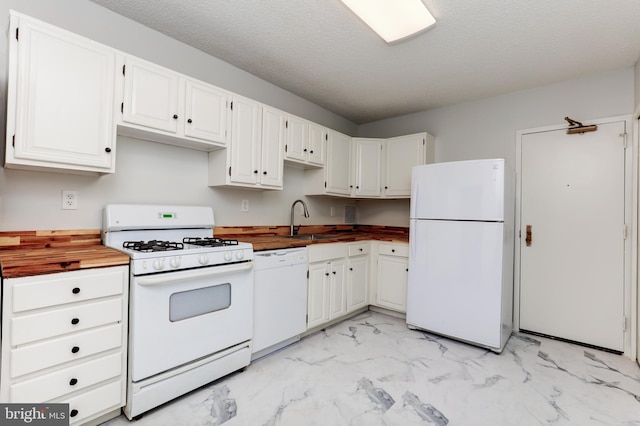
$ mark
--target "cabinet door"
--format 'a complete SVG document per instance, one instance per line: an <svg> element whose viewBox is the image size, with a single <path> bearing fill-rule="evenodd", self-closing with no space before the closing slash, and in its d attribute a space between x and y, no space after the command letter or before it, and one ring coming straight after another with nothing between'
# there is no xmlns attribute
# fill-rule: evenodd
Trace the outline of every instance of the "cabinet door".
<svg viewBox="0 0 640 426"><path fill-rule="evenodd" d="M324 263L311 263L309 266L307 319L307 328L310 329L325 323L329 320L329 289L328 266Z"/></svg>
<svg viewBox="0 0 640 426"><path fill-rule="evenodd" d="M115 70L115 52L107 47L48 25L12 16L12 27L16 36L10 39L11 58L8 106L8 127L12 126L15 116L15 141L8 141L7 164L32 164L39 162L51 162L55 168L112 172L115 155L113 113L113 101ZM13 27L19 24L19 40Z"/></svg>
<svg viewBox="0 0 640 426"><path fill-rule="evenodd" d="M150 63L128 58L125 64L125 81L123 115L123 121L173 133L177 132L179 116L179 95L178 91L179 78L178 74Z"/></svg>
<svg viewBox="0 0 640 426"><path fill-rule="evenodd" d="M408 259L404 257L394 256L378 255L377 280L377 290L376 305L402 312L406 312L406 294L408 275L407 269L408 267Z"/></svg>
<svg viewBox="0 0 640 426"><path fill-rule="evenodd" d="M307 153L309 142L309 122L303 119L293 116L288 116L286 122L286 142L284 159L295 160L302 162L306 161Z"/></svg>
<svg viewBox="0 0 640 426"><path fill-rule="evenodd" d="M369 256L356 256L348 259L347 296L347 313L368 306L369 265Z"/></svg>
<svg viewBox="0 0 640 426"><path fill-rule="evenodd" d="M384 193L385 196L399 197L409 197L411 189L411 169L413 166L425 164L426 160L425 156L427 140L426 133L418 133L420 134L409 135L392 138L386 140L386 155L384 173L385 178Z"/></svg>
<svg viewBox="0 0 640 426"><path fill-rule="evenodd" d="M285 118L283 112L264 106L263 105L262 130L262 139L260 157L259 181L262 186L266 186L274 188L282 188L283 184L283 169L284 165L283 161L285 130Z"/></svg>
<svg viewBox="0 0 640 426"><path fill-rule="evenodd" d="M185 136L225 144L227 140L227 93L217 88L191 80L186 80L185 85L185 117L184 132Z"/></svg>
<svg viewBox="0 0 640 426"><path fill-rule="evenodd" d="M381 179L383 144L382 140L378 139L371 139L357 138L353 140L355 156L354 168L355 174L355 182L354 195L362 197L373 196L380 197L382 184Z"/></svg>
<svg viewBox="0 0 640 426"><path fill-rule="evenodd" d="M325 145L327 133L325 128L314 123L309 123L309 134L307 158L309 163L321 166L325 165Z"/></svg>
<svg viewBox="0 0 640 426"><path fill-rule="evenodd" d="M337 318L346 314L346 284L345 280L346 264L345 260L335 260L330 263L330 308L329 319Z"/></svg>
<svg viewBox="0 0 640 426"><path fill-rule="evenodd" d="M325 192L329 194L344 195L349 196L351 192L350 187L351 143L351 138L347 136L333 131L329 131L327 143L327 163L325 167Z"/></svg>
<svg viewBox="0 0 640 426"><path fill-rule="evenodd" d="M259 152L261 137L261 109L258 103L246 98L234 96L232 103L232 123L230 149L230 181L234 183L257 184L259 171L258 170Z"/></svg>

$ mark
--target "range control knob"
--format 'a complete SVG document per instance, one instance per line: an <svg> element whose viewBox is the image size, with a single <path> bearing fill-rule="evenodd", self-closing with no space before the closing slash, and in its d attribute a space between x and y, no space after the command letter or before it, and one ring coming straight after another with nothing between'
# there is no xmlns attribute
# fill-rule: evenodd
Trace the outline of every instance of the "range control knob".
<svg viewBox="0 0 640 426"><path fill-rule="evenodd" d="M180 267L181 261L180 257L174 257L170 259L170 266L175 269L179 267Z"/></svg>
<svg viewBox="0 0 640 426"><path fill-rule="evenodd" d="M236 259L241 260L244 258L244 252L242 251L236 251L235 254Z"/></svg>
<svg viewBox="0 0 640 426"><path fill-rule="evenodd" d="M202 254L198 256L198 260L199 264L203 265L207 265L209 262L209 258L206 254Z"/></svg>
<svg viewBox="0 0 640 426"><path fill-rule="evenodd" d="M224 259L227 261L231 261L232 259L232 252L228 251L224 253Z"/></svg>
<svg viewBox="0 0 640 426"><path fill-rule="evenodd" d="M164 259L155 259L153 262L153 268L156 270L163 270L165 266L164 261Z"/></svg>

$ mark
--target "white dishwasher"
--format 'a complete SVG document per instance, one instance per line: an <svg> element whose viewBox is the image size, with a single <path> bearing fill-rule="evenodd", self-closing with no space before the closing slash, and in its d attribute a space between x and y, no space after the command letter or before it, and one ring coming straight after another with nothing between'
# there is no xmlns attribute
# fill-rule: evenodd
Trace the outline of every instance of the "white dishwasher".
<svg viewBox="0 0 640 426"><path fill-rule="evenodd" d="M308 255L306 247L287 249L254 252L254 321L252 348L252 361L299 340L300 334L306 331L307 299L307 283Z"/></svg>

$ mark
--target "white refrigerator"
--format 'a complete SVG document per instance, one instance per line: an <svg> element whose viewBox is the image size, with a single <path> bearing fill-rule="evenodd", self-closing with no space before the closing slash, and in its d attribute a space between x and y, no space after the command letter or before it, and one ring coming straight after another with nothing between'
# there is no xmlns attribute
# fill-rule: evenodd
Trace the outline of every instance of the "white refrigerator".
<svg viewBox="0 0 640 426"><path fill-rule="evenodd" d="M502 351L512 331L515 183L515 172L501 159L490 159L439 163L413 167L412 172L412 187L410 209L410 244L406 320L409 327L428 331L487 348L498 353Z"/></svg>

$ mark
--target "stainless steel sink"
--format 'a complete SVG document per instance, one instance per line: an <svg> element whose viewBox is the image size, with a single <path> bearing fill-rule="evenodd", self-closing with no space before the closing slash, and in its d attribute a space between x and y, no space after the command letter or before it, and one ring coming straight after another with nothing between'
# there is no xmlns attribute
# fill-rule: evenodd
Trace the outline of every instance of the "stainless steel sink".
<svg viewBox="0 0 640 426"><path fill-rule="evenodd" d="M314 234L307 234L305 235L297 235L289 236L289 238L297 239L302 240L320 240L336 238L337 237L332 235Z"/></svg>

